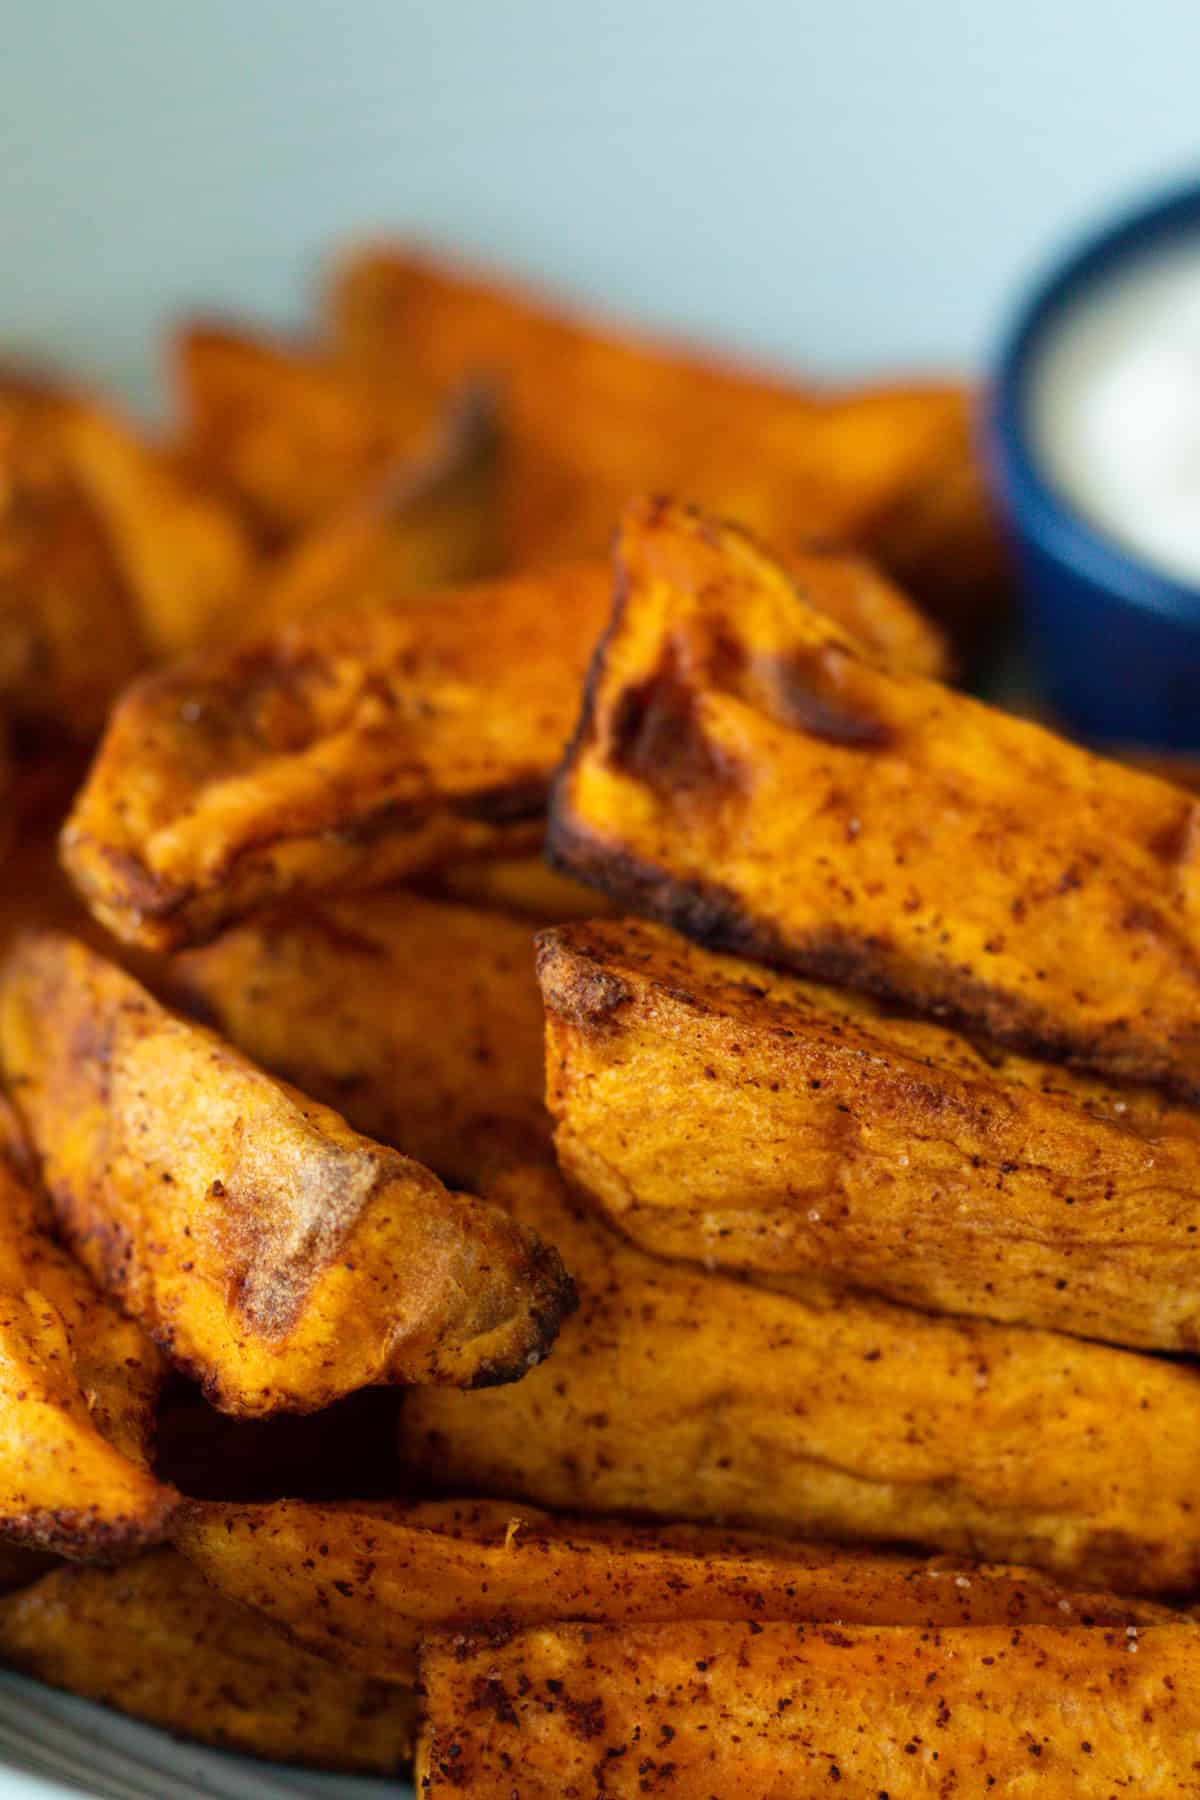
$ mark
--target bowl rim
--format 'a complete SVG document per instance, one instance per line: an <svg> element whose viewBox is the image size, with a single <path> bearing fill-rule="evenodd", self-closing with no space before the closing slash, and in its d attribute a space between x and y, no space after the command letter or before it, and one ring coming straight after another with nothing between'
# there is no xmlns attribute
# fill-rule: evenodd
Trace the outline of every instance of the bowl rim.
<svg viewBox="0 0 1200 1800"><path fill-rule="evenodd" d="M1200 242L1200 173L1162 187L1076 234L1066 250L1043 266L1003 332L984 400L984 432L987 450L1013 530L1077 575L1150 614L1200 628L1200 580L1193 584L1161 572L1093 525L1060 494L1042 472L1031 445L1026 415L1026 377L1047 329L1083 292L1123 264L1135 261L1161 243L1192 230Z"/></svg>

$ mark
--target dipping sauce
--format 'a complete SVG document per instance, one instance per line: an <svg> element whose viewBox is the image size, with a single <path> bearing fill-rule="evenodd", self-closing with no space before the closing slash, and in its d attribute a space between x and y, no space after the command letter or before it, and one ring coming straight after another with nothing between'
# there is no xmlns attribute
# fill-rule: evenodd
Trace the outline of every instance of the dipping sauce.
<svg viewBox="0 0 1200 1800"><path fill-rule="evenodd" d="M1200 234L1165 249L1150 251L1107 273L1065 308L1049 329L1028 370L1026 403L1029 441L1044 477L1088 524L1171 579L1200 586Z"/></svg>

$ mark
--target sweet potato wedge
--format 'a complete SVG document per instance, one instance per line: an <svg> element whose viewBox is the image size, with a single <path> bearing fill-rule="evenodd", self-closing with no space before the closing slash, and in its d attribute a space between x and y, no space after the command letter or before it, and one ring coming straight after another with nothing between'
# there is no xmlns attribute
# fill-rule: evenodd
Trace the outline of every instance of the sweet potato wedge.
<svg viewBox="0 0 1200 1800"><path fill-rule="evenodd" d="M433 595L336 609L287 626L246 647L191 661L140 682L120 703L64 834L66 865L95 914L119 937L159 950L201 940L243 913L293 894L382 885L467 856L526 852L540 844L548 786L571 726L589 647L608 611L606 572L596 563Z"/></svg>
<svg viewBox="0 0 1200 1800"><path fill-rule="evenodd" d="M971 398L957 385L931 383L831 392L643 336L561 309L551 300L399 246L368 247L344 258L334 272L326 311L345 362L377 381L423 380L444 391L471 374L486 373L500 388L509 450L505 516L508 552L514 566L604 549L618 509L640 489L669 488L744 522L789 556L820 542L866 549L961 639L974 639L1005 605L1008 581L972 440Z"/></svg>
<svg viewBox="0 0 1200 1800"><path fill-rule="evenodd" d="M354 500L396 457L422 454L439 404L413 370L398 380L370 381L323 345L216 322L193 322L177 330L171 345L171 372L182 416L177 453L238 500L263 542L272 547L285 543Z"/></svg>
<svg viewBox="0 0 1200 1800"><path fill-rule="evenodd" d="M801 601L781 569L738 532L671 503L641 501L627 511L618 545L619 603L595 665L573 749L556 788L550 843L557 863L630 907L662 918L708 946L869 990L1016 1048L1200 1096L1200 815L1194 795L1081 750L1034 726L919 678L883 672L848 635Z"/></svg>
<svg viewBox="0 0 1200 1800"><path fill-rule="evenodd" d="M658 1253L771 1276L816 1276L935 1311L970 1313L1149 1349L1200 1350L1200 1115L1148 1088L1118 1087L972 1042L937 1025L896 1018L869 1000L704 952L664 927L623 920L576 925L542 935L538 966L547 1014L547 1093L561 1166L633 1240Z"/></svg>
<svg viewBox="0 0 1200 1800"><path fill-rule="evenodd" d="M296 1650L250 1612L213 1591L184 1558L163 1548L117 1570L63 1569L0 1601L0 1660L46 1682L187 1737L228 1749L273 1759L363 1773L394 1774L409 1759L416 1717L412 1690L367 1679Z"/></svg>
<svg viewBox="0 0 1200 1800"><path fill-rule="evenodd" d="M519 857L493 858L451 864L433 872L419 886L430 896L518 915L542 927L570 920L593 918L614 909L598 892L552 869L540 852Z"/></svg>
<svg viewBox="0 0 1200 1800"><path fill-rule="evenodd" d="M579 1288L580 1304L547 1364L510 1389L475 1396L412 1391L402 1406L402 1449L413 1470L448 1492L485 1491L563 1510L724 1523L812 1538L896 1542L1051 1569L1072 1581L1147 1593L1184 1592L1200 1579L1200 1374L1191 1368L1041 1331L925 1314L873 1300L783 1294L650 1256L619 1238L572 1201L553 1168L525 1168L489 1183L488 1196L558 1244Z"/></svg>
<svg viewBox="0 0 1200 1800"><path fill-rule="evenodd" d="M543 1099L542 1010L534 972L533 932L529 921L391 890L297 910L258 914L208 945L173 959L169 975L173 995L259 1063L315 1098L340 1109L357 1131L402 1148L450 1181L471 1186L499 1159L540 1153L549 1140Z"/></svg>
<svg viewBox="0 0 1200 1800"><path fill-rule="evenodd" d="M247 605L252 630L261 631L338 606L374 602L387 605L404 593L455 585L492 574L497 569L497 485L500 448L492 403L485 390L471 389L458 396L425 453L402 458L376 476L343 507L312 527L273 563Z"/></svg>
<svg viewBox="0 0 1200 1800"><path fill-rule="evenodd" d="M111 545L63 441L62 425L68 410L67 397L53 385L14 379L0 370L0 712L25 728L47 728L69 738L87 740L101 727L113 695L146 662L146 651L132 604Z"/></svg>
<svg viewBox="0 0 1200 1800"><path fill-rule="evenodd" d="M136 1324L119 1313L52 1238L47 1207L24 1173L18 1134L6 1105L0 1100L0 1539L13 1546L49 1551L86 1561L116 1560L164 1538L178 1495L149 1472L155 1404L163 1373L161 1357Z"/></svg>
<svg viewBox="0 0 1200 1800"><path fill-rule="evenodd" d="M218 494L156 446L146 442L113 412L82 402L64 409L60 429L64 452L107 537L127 590L138 634L150 660L169 658L194 648L239 620L242 601L260 559L250 534L232 507Z"/></svg>
<svg viewBox="0 0 1200 1800"><path fill-rule="evenodd" d="M19 940L0 981L0 1060L39 1158L61 1233L84 1265L222 1410L248 1416L317 1409L362 1386L421 1381L474 1383L516 1379L548 1349L572 1291L557 1255L498 1209L447 1189L417 1162L355 1134L337 1114L269 1077L213 1034L166 1011L126 973L71 939L48 933Z"/></svg>
<svg viewBox="0 0 1200 1800"><path fill-rule="evenodd" d="M557 1518L520 1504L497 1501L430 1501L414 1505L316 1505L284 1500L268 1506L192 1506L179 1521L174 1540L211 1583L233 1600L260 1611L303 1648L379 1678L414 1680L418 1641L427 1632L474 1624L531 1625L572 1619L611 1624L716 1618L919 1625L1060 1623L1069 1618L1123 1625L1171 1618L1167 1609L1149 1602L1072 1591L1031 1570L930 1561L688 1526L640 1527L606 1520Z"/></svg>
<svg viewBox="0 0 1200 1800"><path fill-rule="evenodd" d="M421 1664L422 1718L415 1777L422 1796L469 1795L480 1800L583 1800L583 1796L663 1796L668 1800L789 1800L829 1793L846 1800L994 1794L1104 1800L1119 1792L1158 1797L1185 1795L1194 1783L1195 1741L1200 1725L1200 1626L1186 1622L1122 1629L1046 1625L950 1628L764 1625L721 1621L600 1628L583 1625L438 1637L425 1646Z"/></svg>

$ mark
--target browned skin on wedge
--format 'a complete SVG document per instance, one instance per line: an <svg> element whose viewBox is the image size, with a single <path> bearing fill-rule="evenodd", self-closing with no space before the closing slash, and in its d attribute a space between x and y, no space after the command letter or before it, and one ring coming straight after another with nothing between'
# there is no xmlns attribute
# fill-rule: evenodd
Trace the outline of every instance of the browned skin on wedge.
<svg viewBox="0 0 1200 1800"><path fill-rule="evenodd" d="M618 546L620 599L591 674L582 720L555 795L550 846L560 865L628 905L666 920L706 945L883 995L1024 1050L1200 1097L1200 811L1194 795L1085 752L1036 727L922 679L882 672L850 637L800 599L781 569L739 532L670 502L640 501L627 511Z"/></svg>
<svg viewBox="0 0 1200 1800"><path fill-rule="evenodd" d="M177 1526L176 1544L226 1596L261 1612L302 1647L379 1678L413 1680L419 1638L430 1631L473 1624L529 1625L571 1619L611 1624L698 1619L929 1625L1060 1623L1070 1620L1122 1625L1168 1619L1174 1615L1150 1602L1074 1592L1029 1569L930 1561L688 1526L639 1527L606 1520L556 1518L528 1506L499 1501L432 1501L417 1505L315 1505L287 1499L268 1506L194 1506Z"/></svg>
<svg viewBox="0 0 1200 1800"><path fill-rule="evenodd" d="M663 926L623 920L572 926L542 935L538 968L547 1012L547 1093L561 1166L634 1240L651 1250L772 1277L816 1276L936 1311L965 1312L1153 1349L1200 1349L1200 1115L1148 1088L1120 1087L974 1043L940 1026L897 1018L866 999L702 951Z"/></svg>
<svg viewBox="0 0 1200 1800"><path fill-rule="evenodd" d="M335 271L329 305L333 336L347 362L383 383L420 377L443 391L479 371L497 381L510 445L504 522L513 566L605 548L617 510L639 489L669 487L745 522L790 557L815 544L853 545L870 553L959 638L970 642L1006 603L1007 577L974 448L969 395L958 385L929 383L830 392L566 311L552 299L398 245L369 247L347 257Z"/></svg>
<svg viewBox="0 0 1200 1800"><path fill-rule="evenodd" d="M359 1387L404 1382L481 1383L516 1379L547 1351L572 1291L556 1253L496 1208L448 1190L418 1162L355 1134L339 1115L267 1076L213 1034L164 1010L128 975L73 940L46 933L23 939L9 958L0 990L0 1060L38 1155L60 1230L81 1261L223 1410L248 1416L317 1409Z"/></svg>
<svg viewBox="0 0 1200 1800"><path fill-rule="evenodd" d="M115 1560L164 1538L178 1495L149 1472L155 1404L163 1373L162 1358L137 1325L120 1314L52 1238L48 1208L25 1174L22 1144L6 1104L0 1100L0 1538L13 1545L46 1550L87 1561Z"/></svg>
<svg viewBox="0 0 1200 1800"><path fill-rule="evenodd" d="M259 914L209 945L174 959L167 976L178 1003L206 1018L248 1055L317 1099L340 1108L355 1128L404 1149L452 1182L474 1185L499 1157L539 1153L549 1141L543 1096L542 1009L535 979L532 924L504 914L429 900L401 891L388 891L292 911Z"/></svg>
<svg viewBox="0 0 1200 1800"><path fill-rule="evenodd" d="M682 1800L784 1800L829 1794L844 1800L925 1800L931 1797L1003 1795L1013 1800L1111 1800L1116 1793L1179 1800L1195 1790L1195 1745L1200 1726L1200 1626L1182 1622L1125 1630L1046 1625L949 1628L763 1625L716 1621L606 1628L566 1625L498 1636L485 1632L432 1639L421 1656L422 1722L415 1775L421 1795L496 1800L580 1800L597 1794Z"/></svg>
<svg viewBox="0 0 1200 1800"><path fill-rule="evenodd" d="M607 574L597 563L422 597L348 606L285 626L251 645L182 664L135 686L119 705L64 835L66 865L95 913L118 937L160 949L200 940L239 915L292 894L378 886L466 857L523 852L540 844L548 786L570 730L589 649L608 613Z"/></svg>
<svg viewBox="0 0 1200 1800"><path fill-rule="evenodd" d="M734 1524L799 1536L907 1544L1048 1568L1076 1582L1148 1593L1184 1592L1200 1580L1200 1376L1193 1369L1046 1332L925 1314L867 1299L798 1298L658 1259L626 1243L571 1201L556 1171L524 1169L489 1185L488 1195L558 1244L579 1285L580 1305L546 1365L512 1388L489 1395L409 1394L402 1411L402 1448L414 1468L447 1490L508 1495L559 1509Z"/></svg>
<svg viewBox="0 0 1200 1800"><path fill-rule="evenodd" d="M294 1649L264 1622L211 1589L185 1559L170 1550L158 1550L118 1570L60 1570L0 1602L0 1660L47 1682L187 1737L251 1755L361 1773L395 1774L410 1756L415 1709L410 1689L364 1678Z"/></svg>

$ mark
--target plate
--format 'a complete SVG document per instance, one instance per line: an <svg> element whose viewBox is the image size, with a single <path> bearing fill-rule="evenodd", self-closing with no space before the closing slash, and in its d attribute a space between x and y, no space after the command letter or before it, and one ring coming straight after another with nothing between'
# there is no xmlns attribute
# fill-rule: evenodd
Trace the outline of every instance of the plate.
<svg viewBox="0 0 1200 1800"><path fill-rule="evenodd" d="M196 1746L106 1708L57 1691L8 1671L0 1671L0 1800L78 1800L81 1794L108 1800L385 1800L415 1800L410 1783L316 1774Z"/></svg>

